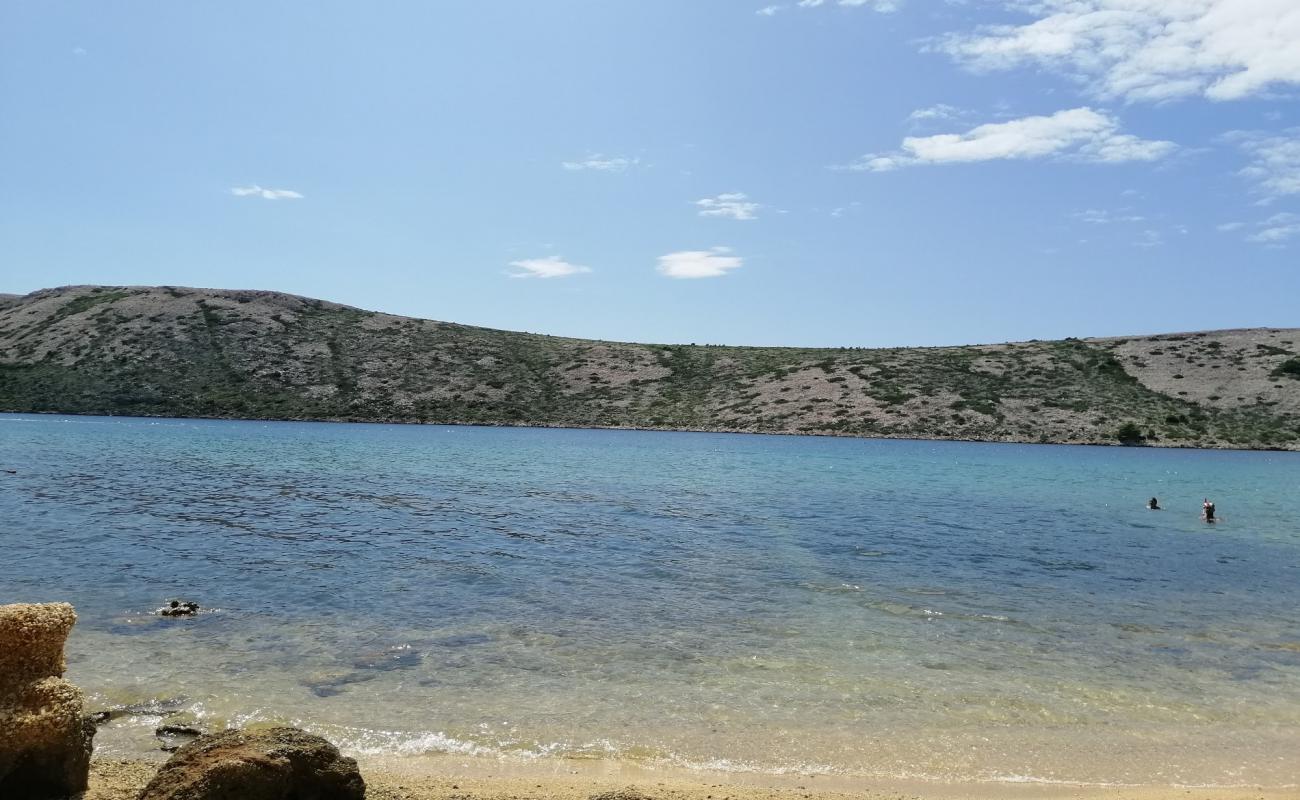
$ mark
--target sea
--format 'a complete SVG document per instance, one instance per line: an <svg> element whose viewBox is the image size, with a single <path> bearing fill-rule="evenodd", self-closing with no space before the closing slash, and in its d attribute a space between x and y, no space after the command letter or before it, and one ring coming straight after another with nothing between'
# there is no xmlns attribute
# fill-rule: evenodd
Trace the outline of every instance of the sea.
<svg viewBox="0 0 1300 800"><path fill-rule="evenodd" d="M170 722L206 728L289 722L325 736L359 758L441 756L518 763L618 762L687 770L879 779L1203 786L1300 785L1300 454L632 431L6 415L0 421L0 602L71 601L80 617L67 645L68 677L86 691L88 710L114 710L95 740L100 756L163 759L155 729ZM172 599L200 604L192 618L158 615ZM1215 501L1220 521L1210 526L1199 516L1204 497Z"/></svg>

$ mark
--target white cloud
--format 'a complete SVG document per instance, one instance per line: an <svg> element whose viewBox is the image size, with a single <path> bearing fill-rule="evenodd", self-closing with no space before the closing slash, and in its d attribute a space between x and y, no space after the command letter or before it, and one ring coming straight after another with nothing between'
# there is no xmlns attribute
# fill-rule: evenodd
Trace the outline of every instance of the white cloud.
<svg viewBox="0 0 1300 800"><path fill-rule="evenodd" d="M879 12L885 13L897 10L902 0L835 0L834 4L844 7L869 7ZM799 0L797 6L801 8L813 8L825 5L828 0Z"/></svg>
<svg viewBox="0 0 1300 800"><path fill-rule="evenodd" d="M740 268L744 261L738 256L731 255L730 247L715 247L705 251L682 251L667 254L659 257L658 270L661 274L671 278L692 279L724 276L728 271Z"/></svg>
<svg viewBox="0 0 1300 800"><path fill-rule="evenodd" d="M947 104L940 104L915 110L906 118L910 122L924 122L934 120L952 120L965 116L969 113L963 109Z"/></svg>
<svg viewBox="0 0 1300 800"><path fill-rule="evenodd" d="M266 189L256 185L245 187L231 187L231 195L259 197L268 200L289 199L303 199L303 195L297 191L284 189Z"/></svg>
<svg viewBox="0 0 1300 800"><path fill-rule="evenodd" d="M704 198L693 202L700 208L699 216L713 216L730 218L736 220L756 220L755 212L762 206L758 203L749 201L745 193L724 193L712 198Z"/></svg>
<svg viewBox="0 0 1300 800"><path fill-rule="evenodd" d="M1155 161L1171 153L1178 148L1174 143L1166 140L1145 140L1129 134L1120 134L1110 133L1102 136L1084 147L1080 151L1085 160L1107 163L1120 163L1134 161Z"/></svg>
<svg viewBox="0 0 1300 800"><path fill-rule="evenodd" d="M1104 163L1157 160L1177 149L1173 142L1146 140L1118 132L1119 120L1108 114L1083 107L1057 112L1049 116L1033 116L981 125L963 134L942 134L924 137L905 137L899 151L883 154L869 154L848 165L848 169L859 171L887 171L906 166L925 164L965 163L994 160L1057 157Z"/></svg>
<svg viewBox="0 0 1300 800"><path fill-rule="evenodd" d="M1269 135L1239 131L1228 135L1228 139L1237 143L1253 160L1238 173L1254 181L1260 193L1269 199L1287 195L1300 194L1300 128L1292 128L1280 135Z"/></svg>
<svg viewBox="0 0 1300 800"><path fill-rule="evenodd" d="M1300 214L1286 212L1277 214L1257 224L1255 231L1246 237L1247 241L1271 245L1280 245L1287 241L1300 235Z"/></svg>
<svg viewBox="0 0 1300 800"><path fill-rule="evenodd" d="M1300 237L1300 214L1292 212L1281 212L1259 221L1252 223L1237 221L1225 223L1215 226L1219 232L1229 233L1239 231L1246 231L1244 239L1249 242L1275 247L1283 247L1291 239Z"/></svg>
<svg viewBox="0 0 1300 800"><path fill-rule="evenodd" d="M784 8L783 6L777 5L770 5L759 9L755 13L761 16L773 16Z"/></svg>
<svg viewBox="0 0 1300 800"><path fill-rule="evenodd" d="M1216 100L1234 100L1257 95L1277 87L1300 85L1300 4L1292 0L998 0L1005 9L1026 13L1034 19L1026 24L984 25L969 33L951 34L931 44L931 48L945 52L977 71L1007 69L1026 64L1041 65L1070 75L1098 97L1143 101L1159 101L1198 94Z"/></svg>
<svg viewBox="0 0 1300 800"><path fill-rule="evenodd" d="M1145 221L1145 216L1125 213L1129 209L1121 209L1118 213L1103 209L1087 209L1082 211L1071 214L1073 218L1086 223L1099 225L1121 223L1133 223Z"/></svg>
<svg viewBox="0 0 1300 800"><path fill-rule="evenodd" d="M1152 229L1144 230L1141 238L1133 243L1136 247L1150 248L1164 245L1164 240L1163 236L1159 231Z"/></svg>
<svg viewBox="0 0 1300 800"><path fill-rule="evenodd" d="M639 158L613 157L607 157L600 154L591 154L580 160L562 162L563 168L567 170L590 170L610 172L622 172L641 163Z"/></svg>
<svg viewBox="0 0 1300 800"><path fill-rule="evenodd" d="M510 266L520 271L506 273L513 278L558 278L571 276L576 274L592 272L590 267L568 263L557 256L552 256L544 258L519 260L510 262Z"/></svg>

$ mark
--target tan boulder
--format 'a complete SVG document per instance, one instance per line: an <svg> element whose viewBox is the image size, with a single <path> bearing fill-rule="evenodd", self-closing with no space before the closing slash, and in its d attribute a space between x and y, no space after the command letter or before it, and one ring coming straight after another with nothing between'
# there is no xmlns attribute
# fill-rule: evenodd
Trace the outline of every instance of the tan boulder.
<svg viewBox="0 0 1300 800"><path fill-rule="evenodd" d="M67 638L76 621L76 615L72 605L65 603L13 604L0 606L0 660L0 692L48 677L61 677L65 670L64 647Z"/></svg>
<svg viewBox="0 0 1300 800"><path fill-rule="evenodd" d="M201 737L181 747L141 792L139 800L312 800L364 800L366 789L355 760L341 756L336 748L326 740L293 727L277 727L259 730L228 730Z"/></svg>
<svg viewBox="0 0 1300 800"><path fill-rule="evenodd" d="M86 789L94 726L83 718L83 703L81 691L61 677L65 667L63 645L77 617L71 605L64 603L44 604L13 604L0 606L0 796L8 800L40 800L66 796Z"/></svg>

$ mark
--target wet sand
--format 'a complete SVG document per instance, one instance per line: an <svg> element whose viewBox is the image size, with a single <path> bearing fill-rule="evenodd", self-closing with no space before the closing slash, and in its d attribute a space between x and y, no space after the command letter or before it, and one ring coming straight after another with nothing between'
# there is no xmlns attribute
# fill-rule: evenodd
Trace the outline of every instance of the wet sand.
<svg viewBox="0 0 1300 800"><path fill-rule="evenodd" d="M362 759L360 765L371 800L850 800L1082 800L1298 800L1300 787L1273 788L1253 787L1114 786L1027 783L884 781L808 775L762 775L654 769L616 762L556 760L540 763L514 765L498 761L439 757L417 758ZM82 800L133 800L158 768L157 762L97 760L92 764L91 785Z"/></svg>

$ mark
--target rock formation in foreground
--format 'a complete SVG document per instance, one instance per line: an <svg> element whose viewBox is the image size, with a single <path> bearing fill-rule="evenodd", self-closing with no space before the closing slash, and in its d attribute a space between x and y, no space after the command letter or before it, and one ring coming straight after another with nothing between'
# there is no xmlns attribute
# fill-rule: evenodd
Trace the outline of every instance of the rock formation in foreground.
<svg viewBox="0 0 1300 800"><path fill-rule="evenodd" d="M182 747L160 770L140 794L139 800L353 800L363 800L366 789L355 760L341 756L336 748L325 739L291 727L276 727L259 730L229 730L201 737Z"/></svg>
<svg viewBox="0 0 1300 800"><path fill-rule="evenodd" d="M71 795L86 789L94 726L84 719L81 690L62 678L65 669L64 644L77 618L72 606L65 603L15 604L0 606L0 798L7 800L43 800Z"/></svg>
<svg viewBox="0 0 1300 800"><path fill-rule="evenodd" d="M700 430L999 441L1300 449L1300 330L1271 328L925 348L814 348L636 344L542 336L383 314L275 292L152 287L76 286L45 290L0 301L0 411L266 419L302 419Z"/></svg>

